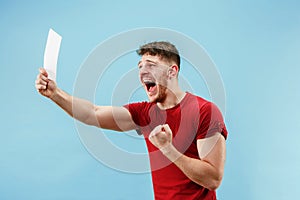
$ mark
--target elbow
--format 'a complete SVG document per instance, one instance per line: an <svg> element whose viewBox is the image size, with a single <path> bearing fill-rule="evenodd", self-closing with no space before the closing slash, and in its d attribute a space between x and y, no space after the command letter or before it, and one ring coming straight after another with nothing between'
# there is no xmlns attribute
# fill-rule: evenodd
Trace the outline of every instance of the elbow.
<svg viewBox="0 0 300 200"><path fill-rule="evenodd" d="M217 189L221 184L221 180L217 180L219 181L215 180L211 182L207 188L208 189L212 191L217 190Z"/></svg>
<svg viewBox="0 0 300 200"><path fill-rule="evenodd" d="M84 124L97 127L100 128L101 128L99 121L97 119L96 113L99 112L99 108L98 107L94 107L94 108L91 112L90 111L88 115L86 115L82 121Z"/></svg>
<svg viewBox="0 0 300 200"><path fill-rule="evenodd" d="M217 174L214 178L213 176L210 181L209 182L209 183L206 188L212 191L217 190L221 184L223 176L223 173L221 173Z"/></svg>
<svg viewBox="0 0 300 200"><path fill-rule="evenodd" d="M221 184L223 175L221 174L217 175L208 177L207 178L204 182L204 180L200 181L201 180L195 181L197 180L193 181L205 188L211 191L217 190Z"/></svg>

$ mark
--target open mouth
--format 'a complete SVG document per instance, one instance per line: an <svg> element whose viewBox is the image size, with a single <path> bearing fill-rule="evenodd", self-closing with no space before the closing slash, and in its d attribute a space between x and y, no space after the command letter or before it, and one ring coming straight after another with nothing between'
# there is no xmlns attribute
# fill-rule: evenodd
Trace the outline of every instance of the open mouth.
<svg viewBox="0 0 300 200"><path fill-rule="evenodd" d="M156 84L157 83L149 81L145 81L144 83L146 87L148 92L152 92L155 88Z"/></svg>

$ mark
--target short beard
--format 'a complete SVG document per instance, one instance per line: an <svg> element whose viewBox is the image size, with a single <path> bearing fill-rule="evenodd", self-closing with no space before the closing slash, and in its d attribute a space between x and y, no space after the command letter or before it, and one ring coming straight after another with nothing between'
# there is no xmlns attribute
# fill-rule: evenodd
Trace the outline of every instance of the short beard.
<svg viewBox="0 0 300 200"><path fill-rule="evenodd" d="M158 84L159 89L158 87L159 92L157 98L152 102L156 103L160 103L164 102L167 96L166 93L167 88L165 86L159 85Z"/></svg>

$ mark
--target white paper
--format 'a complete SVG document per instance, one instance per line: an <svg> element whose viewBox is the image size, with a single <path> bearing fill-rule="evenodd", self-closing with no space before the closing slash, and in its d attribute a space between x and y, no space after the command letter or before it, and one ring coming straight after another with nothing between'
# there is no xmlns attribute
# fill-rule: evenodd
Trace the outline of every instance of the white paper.
<svg viewBox="0 0 300 200"><path fill-rule="evenodd" d="M45 49L44 56L44 65L43 65L46 70L48 74L48 78L56 82L56 75L57 63L59 52L61 42L62 38L59 34L57 34L54 30L50 29L48 35L48 37Z"/></svg>

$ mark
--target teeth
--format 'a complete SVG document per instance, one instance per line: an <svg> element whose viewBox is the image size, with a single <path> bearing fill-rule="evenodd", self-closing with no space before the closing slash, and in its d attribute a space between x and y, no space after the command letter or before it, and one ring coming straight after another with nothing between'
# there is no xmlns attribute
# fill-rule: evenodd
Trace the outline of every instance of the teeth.
<svg viewBox="0 0 300 200"><path fill-rule="evenodd" d="M146 87L148 91L153 87L156 85L155 79L154 81L152 78L146 77L142 79L142 81Z"/></svg>
<svg viewBox="0 0 300 200"><path fill-rule="evenodd" d="M155 82L153 80L149 79L144 79L143 82Z"/></svg>

